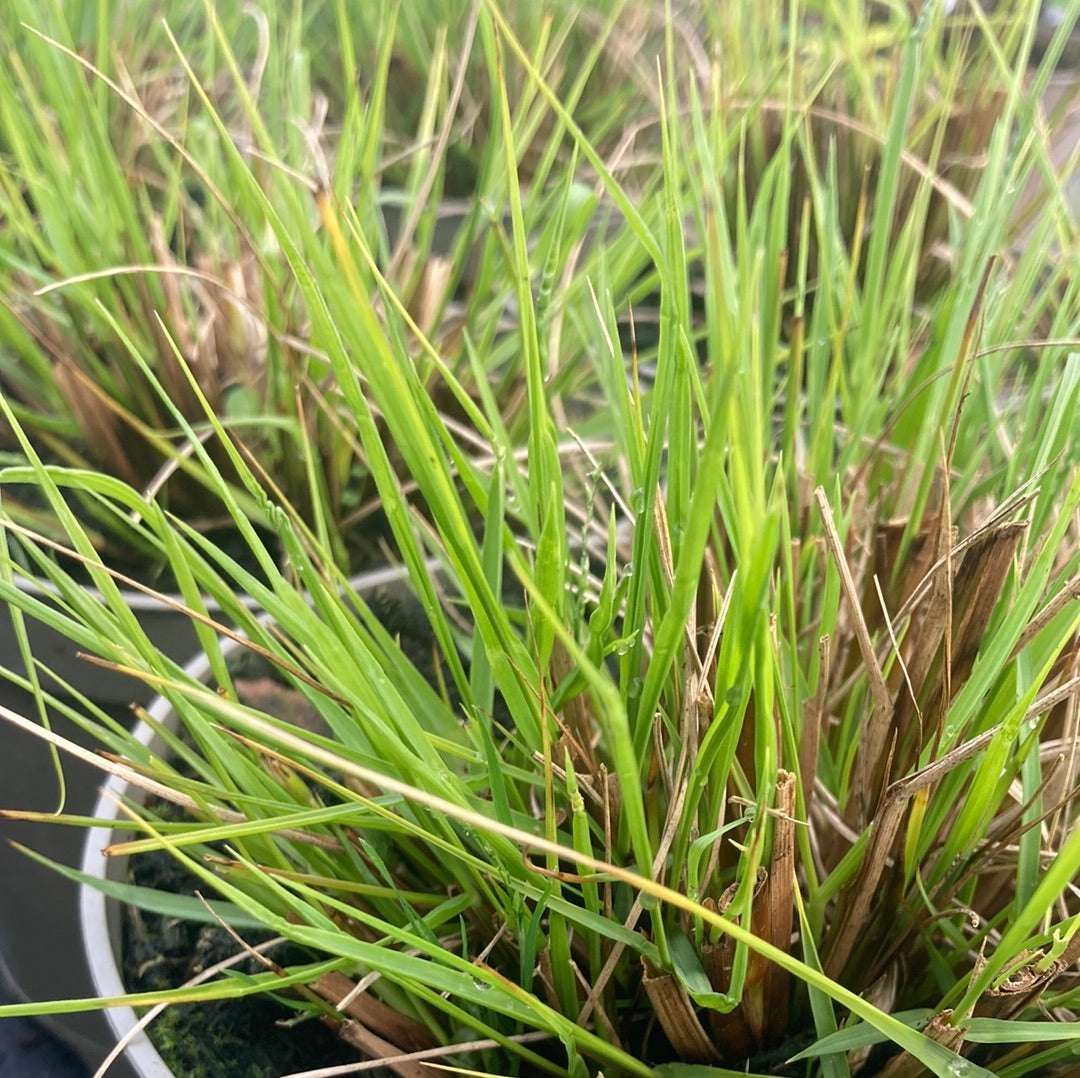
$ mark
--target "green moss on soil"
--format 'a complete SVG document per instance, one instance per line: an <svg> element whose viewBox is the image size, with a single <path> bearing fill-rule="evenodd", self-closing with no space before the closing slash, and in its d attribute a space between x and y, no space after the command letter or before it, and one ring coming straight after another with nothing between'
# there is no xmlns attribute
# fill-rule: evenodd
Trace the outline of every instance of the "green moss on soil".
<svg viewBox="0 0 1080 1078"><path fill-rule="evenodd" d="M148 1034L176 1078L275 1078L293 1071L357 1061L358 1056L319 1020L309 1019L289 1028L278 1024L295 1014L267 996L252 997L169 1007L151 1026ZM210 965L236 954L238 944L219 926L193 923L131 909L126 913L123 931L124 981L130 991L151 991L177 987ZM193 894L200 882L182 869L167 852L137 855L129 862L129 876L134 883L176 893ZM284 965L312 961L315 956L295 946L283 945L274 951L274 959ZM243 973L261 972L253 958L235 968ZM245 933L246 941L254 945L269 938L268 934Z"/></svg>

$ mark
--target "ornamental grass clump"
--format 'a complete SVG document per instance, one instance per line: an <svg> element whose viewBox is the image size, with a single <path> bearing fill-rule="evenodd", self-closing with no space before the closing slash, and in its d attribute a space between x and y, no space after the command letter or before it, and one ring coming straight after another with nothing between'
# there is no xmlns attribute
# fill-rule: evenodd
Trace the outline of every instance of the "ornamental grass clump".
<svg viewBox="0 0 1080 1078"><path fill-rule="evenodd" d="M292 513L215 412L182 345L158 323L201 412L196 422L160 383L156 398L247 546L241 560L137 486L48 462L12 403L0 402L26 462L7 478L32 485L65 537L55 541L6 512L0 597L70 637L93 660L158 689L174 712L151 750L88 700L65 697L44 668L6 674L102 745L93 755L34 721L5 711L4 719L130 783L107 853L128 858L165 853L198 882L189 896L112 882L108 893L140 908L224 924L246 960L252 925L303 956L153 995L8 1006L0 1015L273 994L285 1019L328 1024L362 1057L410 1078L430 1060L474 1073L583 1075L1041 1075L1073 1073L1080 1001L1078 741L1080 714L1080 305L1076 228L1040 101L1080 12L1074 4L1037 60L1038 3L894 11L886 25L903 43L877 59L894 73L873 180L854 196L841 183L836 139L818 139L801 68L819 23L793 3L771 118L760 96L735 111L719 91L723 54L688 65L678 18L663 22L655 99L657 171L643 184L617 170L548 78L549 56L526 47L494 0L468 8L468 33L492 103L484 143L486 241L477 279L450 330L411 311L367 204L332 182L306 193L318 223L271 198L174 37L235 199L272 241L378 498L415 612L407 638L345 579L327 527ZM207 656L205 685L150 643L64 493L74 488L112 507L170 564ZM957 201L939 173L948 110L928 123L939 137L925 158L917 108L943 48L986 47L997 113L969 200ZM931 214L945 215L950 252L936 287L922 277ZM19 591L14 549L57 586L54 600ZM635 305L656 297L655 335L645 347ZM140 344L113 325L136 369L152 370ZM547 168L521 169L542 125ZM751 188L747 167L766 132L773 141ZM215 46L232 68L229 37L212 17ZM87 593L65 566L75 561L101 594ZM873 22L851 46L875 50ZM1043 192L1035 211L1020 204L1032 184ZM270 679L253 692L250 662ZM57 824L94 825L60 810Z"/></svg>
<svg viewBox="0 0 1080 1078"><path fill-rule="evenodd" d="M154 386L158 381L207 445L248 515L263 524L215 442L175 352L179 350L222 425L267 474L264 484L334 545L338 563L359 567L370 562L355 526L372 518L375 487L350 408L341 408L326 351L313 344L312 316L257 200L239 188L219 123L320 277L334 272L313 195L324 185L350 206L403 305L452 364L458 397L480 398L461 328L465 324L512 434L520 434L524 396L514 355L493 346L503 311L491 287L508 234L491 57L476 40L476 20L444 0L409 5L391 19L382 6L321 2L288 11L276 5L165 3L154 19L118 0L48 7L16 0L0 11L0 218L0 385L47 462L112 474L207 529L229 528L228 515ZM664 53L692 77L711 110L717 139L740 141L739 166L716 178L730 217L741 194L756 198L797 101L818 166L829 169L839 226L849 246L883 173L886 121L898 92L907 16L881 7L774 4L766 19L756 4L685 6L666 19L662 5L607 1L583 6L503 5L524 50L621 184L639 198L663 183L659 116L663 93L651 58ZM929 30L912 95L895 200L899 221L912 210L920 221L917 297L927 296L954 264L953 217L967 215L1025 28L1015 4L953 12ZM564 129L520 66L504 72L515 107L515 143L525 202L551 199L568 167ZM657 340L659 280L637 243L618 252L609 233L608 286L625 344L631 304L646 372ZM70 494L96 545L114 564L124 558L143 580L165 582L160 558L139 532L93 497ZM590 244L580 235L549 263L555 286L582 291L597 272ZM593 216L597 177L584 161L568 202L567 239ZM578 377L576 326L553 319L565 382ZM38 499L10 490L9 507L35 529L52 526ZM795 153L789 201L800 206L816 181ZM788 220L788 288L794 288L802 236L797 212ZM1042 117L1048 141L1068 122L1069 94ZM444 384L435 404L452 418L469 418ZM184 66L188 59L214 111L206 112ZM0 448L18 463L17 441L5 423ZM689 100L676 88L673 121L687 119ZM806 233L810 277L816 273L816 230ZM139 349L150 373L131 362L126 339ZM699 298L703 282L691 262L690 293ZM1037 169L1039 190L1052 192L1052 177ZM1029 196L1017 228L1039 201ZM216 46L215 25L230 47Z"/></svg>

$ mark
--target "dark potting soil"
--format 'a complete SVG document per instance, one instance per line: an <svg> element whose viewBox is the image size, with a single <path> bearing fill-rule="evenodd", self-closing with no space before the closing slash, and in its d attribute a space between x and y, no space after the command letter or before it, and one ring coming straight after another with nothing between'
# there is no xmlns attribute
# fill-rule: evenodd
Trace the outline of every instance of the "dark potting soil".
<svg viewBox="0 0 1080 1078"><path fill-rule="evenodd" d="M265 994L234 999L170 1006L148 1027L151 1040L177 1078L275 1078L299 1070L355 1062L358 1054L317 1019L307 1018L293 1025L283 1025L296 1014ZM238 953L238 944L220 925L197 923L128 908L124 912L122 943L124 984L132 993L177 988L208 967ZM206 885L181 867L169 853L155 852L133 856L129 862L129 878L134 884L180 894L206 892ZM312 962L320 957L287 942L270 951L269 957L284 966ZM247 975L266 971L253 956L233 968ZM243 932L245 942L254 946L270 938L270 933Z"/></svg>

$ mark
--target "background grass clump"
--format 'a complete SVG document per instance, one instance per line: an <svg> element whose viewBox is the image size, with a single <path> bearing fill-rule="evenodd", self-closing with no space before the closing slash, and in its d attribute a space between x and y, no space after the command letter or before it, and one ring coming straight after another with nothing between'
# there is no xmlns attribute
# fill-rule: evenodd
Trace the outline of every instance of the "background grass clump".
<svg viewBox="0 0 1080 1078"><path fill-rule="evenodd" d="M92 118L94 150L133 229L106 267L91 247L63 265L37 214L39 165L8 145L7 189L27 225L4 262L22 280L69 279L19 312L95 353L108 342L107 371L138 387L154 420L122 421L216 504L244 553L218 545L160 483L94 471L75 405L55 432L15 381L0 400L17 462L5 470L3 598L109 664L160 689L178 716L152 753L85 698L72 702L43 667L7 674L102 743L101 767L183 810L178 819L132 797L110 854L167 852L221 902L211 913L192 895L163 900L178 913L264 931L303 949L307 959L193 989L205 1000L267 991L298 1020L328 1022L365 1057L426 1053L487 1074L1067 1075L1075 1064L1080 946L1078 786L1080 305L1075 216L1067 193L1076 155L1054 135L1069 109L1045 104L1080 11L1075 3L1046 37L1037 3L942 5L785 4L724 6L431 4L395 8L314 4L250 17L223 3L148 28L125 67L89 11L24 39ZM194 617L212 678L203 686L152 646L120 592L96 521L118 522L169 571ZM260 356L260 375L212 393L196 328L210 316L175 243L182 234L240 268L229 289L259 311L235 357ZM404 636L347 580L348 550L378 512L382 555L402 564L413 614ZM7 344L8 365L37 391L71 403L63 360L36 343L37 367ZM245 649L271 665L278 689L255 699L233 661ZM130 71L162 79L170 109L150 128ZM25 565L57 585L54 601L18 589ZM62 44L74 33L99 44L92 64ZM161 911L160 894L131 885L129 902ZM27 80L0 87L7 110L31 92ZM45 724L4 716L67 750ZM152 223L171 205L163 248ZM147 258L155 272L114 272ZM64 1009L40 1002L0 1014Z"/></svg>

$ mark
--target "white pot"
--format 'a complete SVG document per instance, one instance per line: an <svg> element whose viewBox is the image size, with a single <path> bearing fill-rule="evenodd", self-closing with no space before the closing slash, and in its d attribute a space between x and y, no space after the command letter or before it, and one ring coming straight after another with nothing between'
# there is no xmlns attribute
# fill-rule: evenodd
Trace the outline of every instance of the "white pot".
<svg viewBox="0 0 1080 1078"><path fill-rule="evenodd" d="M105 998L127 994L121 973L121 910L115 900L109 900L97 889L85 884L80 887L79 914L86 959L97 996ZM100 879L124 880L126 874L126 858L105 857L104 848L115 840L115 832L106 826L88 830L81 867L84 873ZM125 1052L128 1062L141 1078L172 1078L172 1073L145 1032L139 1031L128 1043ZM93 812L97 819L114 820L119 818L118 802L122 797L132 795L127 782L118 776L110 775L104 784ZM400 568L388 568L361 574L350 581L353 593L362 594L402 580L405 574ZM128 1035L138 1022L137 1016L130 1007L112 1007L104 1012L118 1041ZM175 728L179 719L166 697L157 696L148 708L149 718L169 728ZM163 747L152 726L139 721L132 733L139 742L160 753ZM185 666L186 673L195 680L208 681L211 672L206 654L199 654ZM235 640L223 640L222 650L226 655L240 646Z"/></svg>
<svg viewBox="0 0 1080 1078"><path fill-rule="evenodd" d="M86 958L95 992L101 999L127 994L121 974L121 910L115 901L109 900L99 891L85 884L80 887L79 913ZM122 880L126 873L126 858L107 858L103 849L115 840L115 833L107 827L96 827L87 833L82 864L83 872L96 878ZM145 1032L140 1030L128 1043L125 1052L126 1059L140 1078L172 1078L172 1073ZM119 800L129 793L128 783L117 775L110 775L103 786L93 814L98 819L116 819L119 815ZM128 1035L139 1019L131 1007L112 1007L103 1012L118 1042ZM170 701L158 695L147 710L151 719L171 727L178 723ZM208 680L211 665L205 654L200 654L185 666L186 674L201 681ZM136 739L153 750L161 751L160 741L149 723L140 721L133 732ZM225 640L222 649L236 647L232 641Z"/></svg>

